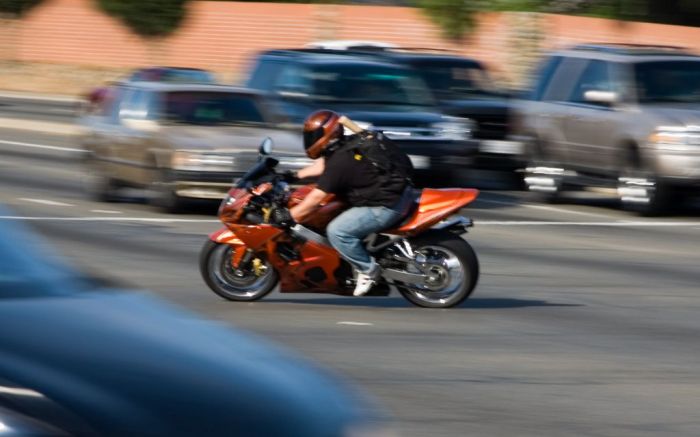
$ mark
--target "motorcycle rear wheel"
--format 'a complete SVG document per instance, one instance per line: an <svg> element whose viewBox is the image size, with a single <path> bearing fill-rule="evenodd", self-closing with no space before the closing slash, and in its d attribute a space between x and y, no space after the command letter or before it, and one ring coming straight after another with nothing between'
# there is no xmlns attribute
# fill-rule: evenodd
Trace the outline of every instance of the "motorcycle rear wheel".
<svg viewBox="0 0 700 437"><path fill-rule="evenodd" d="M271 292L278 283L278 274L267 261L263 261L264 271L260 276L256 276L253 271L237 271L231 263L234 249L229 245L216 243L208 239L200 253L200 271L204 280L211 290L225 299L233 301L254 301L260 299Z"/></svg>
<svg viewBox="0 0 700 437"><path fill-rule="evenodd" d="M415 305L428 308L447 308L457 306L470 296L476 285L479 275L479 266L477 257L471 245L465 240L456 235L447 232L435 231L420 236L410 241L415 253L425 254L435 278L431 285L423 285L403 283L395 285L399 292L409 301Z"/></svg>

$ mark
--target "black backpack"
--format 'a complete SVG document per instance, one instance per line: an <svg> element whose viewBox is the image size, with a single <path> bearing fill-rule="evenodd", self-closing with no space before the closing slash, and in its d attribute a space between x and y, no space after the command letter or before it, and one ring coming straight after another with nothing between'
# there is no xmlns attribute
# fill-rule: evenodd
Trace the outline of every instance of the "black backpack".
<svg viewBox="0 0 700 437"><path fill-rule="evenodd" d="M412 180L414 168L410 159L406 153L395 143L379 131L366 131L357 135L353 142L352 146L356 152L368 160L377 170L380 176L388 181L404 180L408 184L412 185Z"/></svg>

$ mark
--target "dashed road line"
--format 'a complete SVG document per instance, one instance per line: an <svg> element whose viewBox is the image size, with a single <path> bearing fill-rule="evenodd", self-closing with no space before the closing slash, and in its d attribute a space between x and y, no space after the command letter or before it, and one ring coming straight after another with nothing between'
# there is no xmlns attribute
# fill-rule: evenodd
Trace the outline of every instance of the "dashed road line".
<svg viewBox="0 0 700 437"><path fill-rule="evenodd" d="M623 221L601 222L571 222L561 221L557 222L553 221L474 221L476 226L482 225L501 226L566 226L621 227L692 227L699 226L700 222L696 221L684 222L662 222L640 221Z"/></svg>
<svg viewBox="0 0 700 437"><path fill-rule="evenodd" d="M75 153L84 153L86 150L81 149L41 144L30 143L14 141L4 140L0 140L0 144L1 144L31 148L59 151Z"/></svg>
<svg viewBox="0 0 700 437"><path fill-rule="evenodd" d="M336 323L338 325L360 326L372 326L375 324L371 323L363 322L345 321L341 321Z"/></svg>
<svg viewBox="0 0 700 437"><path fill-rule="evenodd" d="M63 207L76 206L71 204L67 203L49 200L44 199L28 198L18 198L18 200L28 202L35 203L52 206L59 206Z"/></svg>
<svg viewBox="0 0 700 437"><path fill-rule="evenodd" d="M123 214L123 212L122 211L112 210L94 209L89 211L93 213L112 214Z"/></svg>

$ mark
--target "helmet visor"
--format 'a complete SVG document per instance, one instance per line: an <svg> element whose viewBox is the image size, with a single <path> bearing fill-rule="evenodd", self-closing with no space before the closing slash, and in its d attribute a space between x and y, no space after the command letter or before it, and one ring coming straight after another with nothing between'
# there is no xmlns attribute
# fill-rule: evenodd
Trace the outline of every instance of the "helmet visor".
<svg viewBox="0 0 700 437"><path fill-rule="evenodd" d="M319 127L309 131L304 131L303 135L304 137L304 143L305 149L309 149L311 147L320 139L324 136L324 131L323 127Z"/></svg>

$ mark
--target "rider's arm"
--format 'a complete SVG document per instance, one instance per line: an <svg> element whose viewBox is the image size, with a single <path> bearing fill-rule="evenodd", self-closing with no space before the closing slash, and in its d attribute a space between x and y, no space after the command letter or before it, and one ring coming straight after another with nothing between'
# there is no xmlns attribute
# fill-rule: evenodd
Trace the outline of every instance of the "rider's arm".
<svg viewBox="0 0 700 437"><path fill-rule="evenodd" d="M291 215L295 222L298 222L304 219L313 212L325 197L326 197L327 193L317 188L315 188L297 205L291 208L290 211Z"/></svg>
<svg viewBox="0 0 700 437"><path fill-rule="evenodd" d="M297 177L300 179L313 178L318 177L323 173L325 166L325 161L323 157L317 159L310 165L304 168L297 171Z"/></svg>

